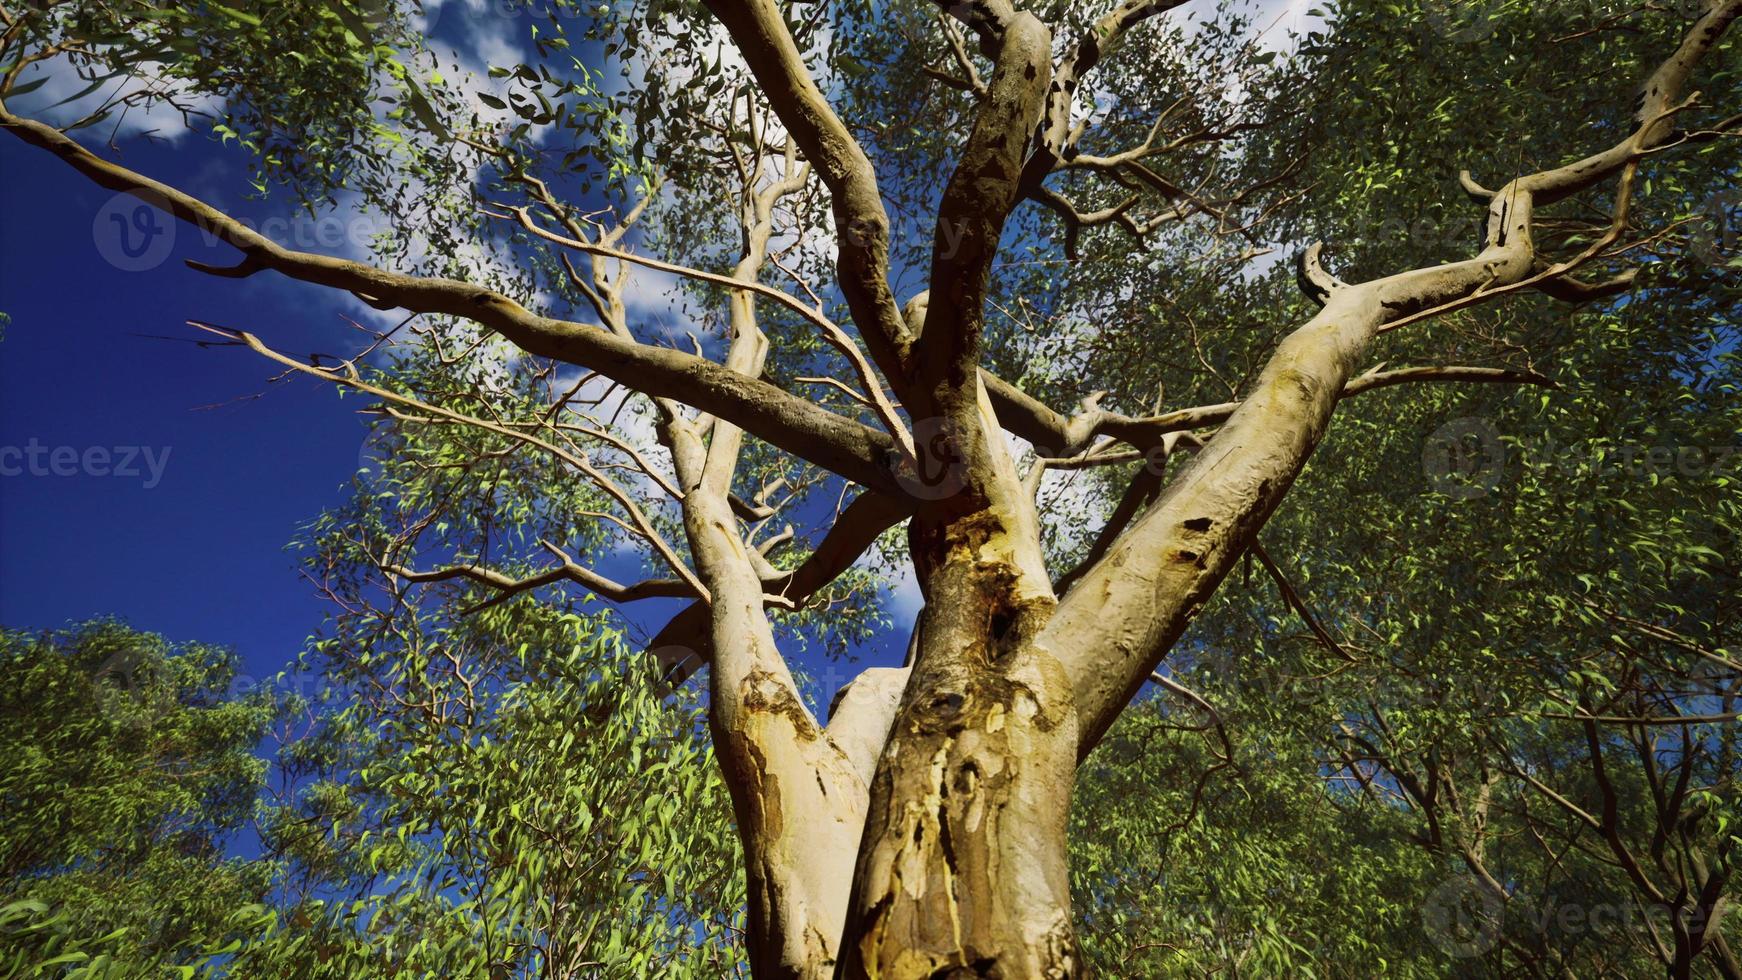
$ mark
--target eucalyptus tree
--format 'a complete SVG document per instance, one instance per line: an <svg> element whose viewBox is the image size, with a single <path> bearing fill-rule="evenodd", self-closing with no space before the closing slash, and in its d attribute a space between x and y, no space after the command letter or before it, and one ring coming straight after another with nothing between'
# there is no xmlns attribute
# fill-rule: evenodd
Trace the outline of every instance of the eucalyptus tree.
<svg viewBox="0 0 1742 980"><path fill-rule="evenodd" d="M247 828L268 767L251 751L270 726L276 708L262 690L244 690L235 654L203 644L174 644L114 621L99 620L54 632L0 631L0 655L10 680L0 698L0 794L8 802L0 819L0 956L8 976L136 976L222 957L259 929L273 866L224 854Z"/></svg>
<svg viewBox="0 0 1742 980"><path fill-rule="evenodd" d="M1634 200L1630 221L1651 230L1628 249L1641 271L1625 297L1570 308L1544 295L1456 311L1436 319L1433 333L1390 333L1376 355L1407 364L1445 352L1546 375L1553 387L1402 386L1349 403L1238 573L1224 584L1158 679L1158 692L1079 776L1075 887L1094 958L1114 971L1124 950L1140 950L1138 974L1186 975L1213 967L1344 974L1381 961L1386 975L1733 976L1736 808L1738 524L1738 315L1734 150L1715 143L1654 163L1651 194ZM1264 139L1284 160L1312 145L1302 198L1275 218L1281 238L1325 236L1346 268L1384 271L1411 255L1454 256L1475 226L1439 193L1448 157L1478 172L1510 172L1543 151L1498 138L1525 131L1538 149L1578 139L1604 111L1578 79L1632 72L1653 53L1632 38L1663 23L1648 12L1565 5L1507 5L1469 13L1444 7L1413 23L1380 8L1344 8L1332 35L1308 38L1297 55L1316 65L1303 102L1376 79L1363 97L1338 99L1336 113L1304 114ZM1287 313L1281 272L1247 285L1240 302L1269 318L1208 315L1180 300L1192 281L1105 272L1082 302L1121 288L1139 308L1186 314L1203 386L1243 378ZM1158 358L1108 380L1126 398L1191 386L1192 349L1177 364ZM1576 248L1605 234L1609 218L1594 211L1561 215L1538 229ZM1710 91L1734 88L1734 53L1708 64ZM1168 327L1130 327L1119 343L1161 345ZM1399 117L1432 123L1390 130L1382 146L1361 138ZM1448 97L1458 84L1494 97Z"/></svg>
<svg viewBox="0 0 1742 980"><path fill-rule="evenodd" d="M411 317L370 348L419 343L464 379L460 389L282 352L246 328L202 325L283 367L366 395L398 433L447 426L475 433L474 452L423 461L458 476L536 457L565 475L565 491L528 505L549 534L451 536L441 497L415 502L427 515L362 544L392 584L463 583L488 605L568 585L618 605L677 600L683 605L648 645L677 677L705 666L713 747L733 803L747 883L747 957L761 976L1075 975L1085 969L1071 903L1066 824L1076 772L1245 555L1272 566L1255 537L1294 486L1346 395L1421 383L1542 384L1545 369L1461 362L1505 345L1444 340L1431 329L1453 315L1542 293L1562 302L1619 301L1635 288L1643 246L1686 244L1686 228L1638 205L1658 191L1648 172L1676 153L1708 151L1733 135L1734 116L1697 95L1700 73L1735 77L1726 32L1742 1L1645 12L1645 29L1583 31L1601 51L1626 47L1639 75L1624 82L1586 75L1534 94L1575 107L1595 124L1540 145L1500 97L1478 144L1447 147L1505 165L1461 177L1479 219L1474 254L1390 254L1334 277L1316 243L1300 251L1298 285L1315 310L1275 303L1249 273L1267 234L1295 234L1314 186L1298 157L1357 144L1383 162L1390 119L1349 135L1324 84L1350 106L1385 106L1383 78L1423 100L1388 43L1373 77L1321 73L1253 42L1236 17L1190 22L1166 0L1021 8L1004 0L928 6L719 1L551 7L528 19L531 53L467 85L417 33L417 11L312 3L162 9L145 3L8 8L0 126L106 188L144 200L239 253L195 268L231 279L272 272ZM214 132L256 155L259 183L323 202L350 192L397 221L371 263L289 247L190 192L131 169L69 136L106 116L31 116L19 92L61 70L104 84L149 70L162 82L118 90L113 105L199 108L190 93L223 99ZM875 628L861 576L903 546L923 601L904 666L865 669L821 718L806 705L787 656L814 633ZM1487 100L1485 27L1434 5L1395 17L1467 40L1459 84ZM1048 476L1088 468L1110 485L1105 523L1087 534ZM1388 173L1352 166L1338 205L1388 200ZM1305 94L1316 94L1301 143L1266 141ZM647 573L626 583L604 566L612 538L639 553ZM634 272L683 280L662 315ZM1133 390L1132 380L1183 364L1196 383ZM1375 11L1352 3L1327 30L1371 23ZM1407 336L1409 363L1373 363ZM1242 322L1272 327L1215 346Z"/></svg>
<svg viewBox="0 0 1742 980"><path fill-rule="evenodd" d="M261 821L262 848L279 869L272 879L273 927L253 934L227 965L228 975L322 977L717 977L741 974L742 948L731 937L741 925L742 875L737 871L725 790L711 761L693 696L673 705L647 659L595 622L545 605L521 604L448 623L415 597L416 614L373 607L339 617L310 660L325 661L319 697L286 714L312 717L314 725L282 745Z"/></svg>
<svg viewBox="0 0 1742 980"><path fill-rule="evenodd" d="M549 605L525 604L443 625L443 596L433 589L387 613L363 602L336 619L303 668L261 680L239 672L235 654L202 644L175 645L108 620L43 635L0 632L0 648L13 681L0 703L1 789L10 803L0 824L0 958L9 976L98 978L158 975L348 977L632 975L712 978L741 973L742 948L730 938L742 915L742 875L736 870L724 787L711 763L694 696L673 700L646 659L596 622ZM321 581L350 601L365 598L333 572ZM653 799L646 791L649 773L667 774ZM280 742L275 760L258 750L269 737Z"/></svg>

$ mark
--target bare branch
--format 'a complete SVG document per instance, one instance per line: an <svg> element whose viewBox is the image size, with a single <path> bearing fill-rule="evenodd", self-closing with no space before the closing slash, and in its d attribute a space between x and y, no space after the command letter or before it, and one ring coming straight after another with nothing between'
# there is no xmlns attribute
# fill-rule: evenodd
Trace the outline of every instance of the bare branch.
<svg viewBox="0 0 1742 980"><path fill-rule="evenodd" d="M837 265L842 293L877 363L891 380L901 377L907 331L888 281L888 246L889 222L869 159L816 85L774 0L710 0L708 7L728 30L778 117L831 192L839 250Z"/></svg>
<svg viewBox="0 0 1742 980"><path fill-rule="evenodd" d="M733 289L746 291L768 297L795 311L821 330L829 343L847 359L867 396L864 400L873 407L881 422L903 452L912 456L912 437L883 392L881 382L857 345L844 329L817 310L801 302L789 294L754 280L743 280L658 260L613 248L559 235L539 227L524 207L511 209L514 216L527 231L548 241L581 251L605 256ZM485 211L495 217L509 216Z"/></svg>
<svg viewBox="0 0 1742 980"><path fill-rule="evenodd" d="M643 511L622 488L596 469L584 455L571 452L538 437L511 427L454 412L362 381L353 370L327 369L297 361L267 346L251 333L192 320L190 325L238 340L256 353L293 370L378 397L384 401L416 409L436 417L486 430L539 448L585 475L629 514L636 533L646 539L674 571L688 584L695 594L705 599L708 591L652 524Z"/></svg>
<svg viewBox="0 0 1742 980"><path fill-rule="evenodd" d="M695 597L696 593L689 584L679 579L654 579L623 585L580 565L559 548L542 540L540 544L562 562L557 567L532 575L517 579L483 566L472 564L418 571L390 562L377 562L382 569L410 582L424 583L464 579L490 586L498 591L498 595L465 611L469 614L503 602L517 595L562 581L572 581L603 598L616 602L629 602L651 598Z"/></svg>

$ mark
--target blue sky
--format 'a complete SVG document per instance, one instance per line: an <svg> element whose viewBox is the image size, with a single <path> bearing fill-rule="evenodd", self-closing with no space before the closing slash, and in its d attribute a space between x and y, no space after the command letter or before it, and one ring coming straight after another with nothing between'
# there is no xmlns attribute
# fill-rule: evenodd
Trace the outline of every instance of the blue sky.
<svg viewBox="0 0 1742 980"><path fill-rule="evenodd" d="M160 265L131 272L104 259L117 243L110 195L44 152L9 138L0 142L0 310L13 317L0 344L0 448L42 446L36 467L15 452L0 462L0 624L43 629L107 613L175 639L231 644L252 672L277 671L318 624L323 610L285 549L298 524L339 499L366 431L354 408L310 378L269 385L269 365L245 351L196 347L189 317L245 327L304 351L354 345L356 335L340 316L347 304L322 290L268 274L240 282L214 279L184 267L180 259L220 253L189 228L178 228ZM129 166L238 205L246 188L241 158L195 135L170 148L126 139L121 157ZM58 475L49 449L66 446L78 451L109 449L108 469L120 471L132 446L136 473ZM156 260L162 239L140 258Z"/></svg>
<svg viewBox="0 0 1742 980"><path fill-rule="evenodd" d="M224 644L237 650L250 677L261 680L284 668L319 627L327 609L297 572L297 557L286 548L300 525L343 500L367 433L358 398L340 400L336 389L306 376L273 383L274 366L248 351L195 345L212 337L186 325L192 318L249 330L286 353L355 353L369 342L345 317L379 325L378 316L347 296L266 273L242 281L213 278L185 267L184 258L231 264L237 253L200 232L98 187L45 152L8 136L0 142L0 310L12 318L0 343L0 625L34 631L110 614L168 638ZM127 117L113 135L106 124L76 134L97 152L211 202L292 247L362 258L361 241L335 240L356 213L334 212L323 223L300 217L288 195L252 202L247 155L160 114ZM532 19L521 6L452 1L425 4L438 41L480 77L486 64L518 60ZM92 106L51 108L83 83L59 76L33 95L12 100L14 111L51 119L73 119ZM98 461L100 474L68 460ZM155 128L170 140L141 136Z"/></svg>
<svg viewBox="0 0 1742 980"><path fill-rule="evenodd" d="M110 614L171 639L220 643L236 650L250 679L264 679L284 668L319 628L327 608L297 572L297 556L286 548L300 525L343 500L367 433L359 399L340 399L335 388L304 376L273 382L274 365L244 350L197 345L216 339L187 325L192 318L249 330L284 352L353 354L369 343L345 318L383 322L350 297L267 273L239 281L209 277L185 267L184 258L229 265L237 255L202 232L96 186L42 150L8 137L0 140L0 310L13 318L0 342L0 625L37 631ZM106 147L107 125L77 134L102 155L201 197L295 248L363 257L359 241L327 240L356 215L340 212L323 223L299 217L288 196L251 202L246 155L165 120L132 118ZM518 7L476 9L456 0L434 7L437 44L452 48L478 77L486 65L525 58L523 33L530 21ZM645 603L627 610L642 636L651 635L676 608L674 603ZM12 107L26 115L39 114L74 84L53 83ZM822 681L821 704L857 667L805 663ZM876 661L898 660L907 640L905 624L877 652ZM147 139L139 131L160 125L173 140ZM634 576L604 564L605 574Z"/></svg>
<svg viewBox="0 0 1742 980"><path fill-rule="evenodd" d="M347 319L369 315L350 297L267 273L244 280L216 279L185 267L187 257L220 264L234 261L234 251L96 186L42 150L9 139L0 143L0 215L0 311L11 315L0 348L0 625L43 630L109 614L170 639L222 643L236 650L250 679L264 680L294 659L327 612L286 548L300 525L343 501L367 432L359 398L341 399L336 388L302 375L274 382L275 366L246 350L196 345L216 339L187 325L193 318L249 330L285 352L355 353L369 342ZM137 139L122 142L122 162L260 223L291 214L289 202L248 202L245 158L197 134L168 147ZM648 601L627 610L642 636L651 635L680 604ZM819 707L858 667L805 663L823 681ZM898 660L907 640L904 625L875 651L877 662ZM149 245L137 226L123 234L114 216L154 233ZM634 571L603 565L603 573L631 577Z"/></svg>

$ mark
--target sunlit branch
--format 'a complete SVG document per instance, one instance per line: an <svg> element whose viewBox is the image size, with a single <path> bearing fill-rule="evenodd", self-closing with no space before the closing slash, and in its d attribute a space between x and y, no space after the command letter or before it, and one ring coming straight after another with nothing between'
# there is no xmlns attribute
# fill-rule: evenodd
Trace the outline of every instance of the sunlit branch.
<svg viewBox="0 0 1742 980"><path fill-rule="evenodd" d="M384 401L415 409L448 421L473 426L541 449L585 475L629 514L636 533L648 540L666 563L700 596L706 599L708 592L687 565L674 551L631 497L611 479L597 470L584 455L570 452L543 439L513 428L451 411L365 382L347 364L345 370L323 368L298 361L267 346L250 333L190 319L190 325L238 340L256 353L293 370L378 397Z"/></svg>

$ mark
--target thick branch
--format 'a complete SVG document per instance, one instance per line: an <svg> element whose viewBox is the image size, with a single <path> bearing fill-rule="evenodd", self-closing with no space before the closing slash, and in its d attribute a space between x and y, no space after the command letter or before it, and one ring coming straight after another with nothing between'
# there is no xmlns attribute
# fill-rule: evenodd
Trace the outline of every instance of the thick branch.
<svg viewBox="0 0 1742 980"><path fill-rule="evenodd" d="M977 379L986 285L1006 217L1019 199L1017 186L1029 125L1039 110L1048 80L1050 35L1037 19L1024 14L1013 18L1006 30L986 99L981 103L971 132L940 203L924 329L914 348L918 378L913 396L906 400L911 411L944 416L966 429L976 420Z"/></svg>
<svg viewBox="0 0 1742 980"><path fill-rule="evenodd" d="M499 293L465 282L405 275L346 260L284 248L212 206L177 189L98 157L53 127L10 114L0 106L0 125L26 142L52 152L100 186L128 193L204 230L244 252L242 261L228 271L238 276L269 268L298 280L352 292L375 306L457 316L485 325L529 353L585 367L640 392L670 398L730 420L780 448L869 487L899 492L888 461L894 446L888 436L760 380L739 374L698 356L633 342L596 326L538 316Z"/></svg>
<svg viewBox="0 0 1742 980"><path fill-rule="evenodd" d="M1026 191L1038 188L1041 182L1060 162L1071 154L1071 117L1075 94L1081 82L1107 52L1117 45L1129 28L1183 4L1186 0L1125 0L1098 20L1064 53L1053 74L1040 127L1035 131L1033 151L1022 170L1021 184Z"/></svg>
<svg viewBox="0 0 1742 980"><path fill-rule="evenodd" d="M1647 86L1638 129L1612 148L1572 164L1513 180L1490 199L1486 247L1473 259L1408 272L1332 291L1320 313L1282 341L1244 400L1158 501L1063 600L1041 640L1070 665L1082 727L1080 754L1086 754L1205 603L1290 487L1322 436L1364 349L1387 324L1408 321L1425 310L1494 294L1494 289L1529 280L1538 260L1531 236L1535 200L1552 200L1633 168L1660 136L1692 68L1742 9L1742 0L1728 0L1709 9Z"/></svg>
<svg viewBox="0 0 1742 980"><path fill-rule="evenodd" d="M1133 417L1097 408L1067 418L1011 384L982 371L982 376L1004 428L1036 445L1066 456L1080 453L1097 437L1113 437L1133 447L1135 451L1108 458L1102 462L1128 462L1142 458L1142 453L1161 445L1167 435L1224 423L1242 403L1230 402L1199 406L1146 417ZM1385 371L1371 370L1347 382L1340 396L1345 397L1406 383L1437 382L1555 385L1551 378L1531 371L1475 366L1418 366Z"/></svg>
<svg viewBox="0 0 1742 980"><path fill-rule="evenodd" d="M911 514L913 499L905 495L893 496L867 492L861 494L841 512L813 553L783 578L764 583L765 592L779 595L799 607L853 565L882 533ZM713 658L712 641L709 635L706 603L696 603L676 615L649 644L670 683L680 683Z"/></svg>
<svg viewBox="0 0 1742 980"><path fill-rule="evenodd" d="M709 0L708 6L731 35L778 117L830 191L837 230L839 285L854 319L879 365L892 381L900 377L906 330L888 280L889 222L869 159L827 101L808 70L778 6L771 0Z"/></svg>

